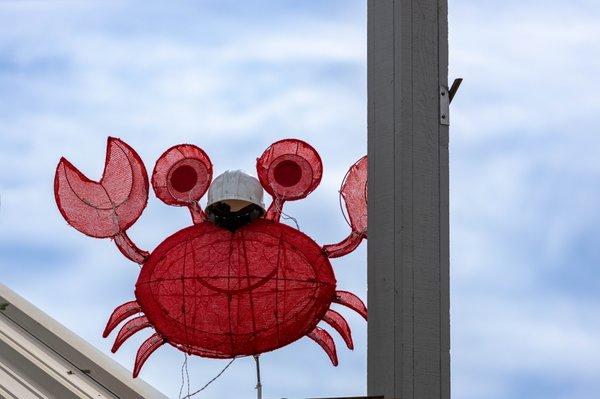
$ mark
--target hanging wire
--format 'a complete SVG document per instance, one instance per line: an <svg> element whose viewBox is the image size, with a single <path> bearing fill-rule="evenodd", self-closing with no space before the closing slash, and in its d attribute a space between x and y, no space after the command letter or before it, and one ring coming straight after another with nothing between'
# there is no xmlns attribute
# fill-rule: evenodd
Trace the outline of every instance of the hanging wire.
<svg viewBox="0 0 600 399"><path fill-rule="evenodd" d="M181 382L178 398L181 399L183 391L183 389L185 385L185 367L187 363L187 353L184 352L184 360L182 364L181 371Z"/></svg>
<svg viewBox="0 0 600 399"><path fill-rule="evenodd" d="M182 364L181 373L181 384L179 392L178 398L181 399L183 393L183 389L187 381L187 393L189 396L191 390L190 385L190 378L189 374L188 361L189 357L187 353L188 352L184 352L184 360Z"/></svg>
<svg viewBox="0 0 600 399"><path fill-rule="evenodd" d="M186 352L185 354L185 364L184 362L186 376L187 382L187 391L188 397L190 394L190 378L188 364L188 356Z"/></svg>
<svg viewBox="0 0 600 399"><path fill-rule="evenodd" d="M287 214L282 211L281 210L281 215L282 215L284 220L291 220L296 225L296 229L299 230L300 230L300 227L298 222L296 218Z"/></svg>
<svg viewBox="0 0 600 399"><path fill-rule="evenodd" d="M189 393L181 399L187 399L191 398L204 390L211 384L221 376L233 363L237 358L234 357L215 377L206 383L203 387L192 393Z"/></svg>
<svg viewBox="0 0 600 399"><path fill-rule="evenodd" d="M284 212L283 211L283 201L278 197L274 197L273 200L274 201L277 208L276 207L277 210L283 218L284 220L291 221L295 224L297 230L301 230L298 222L296 218Z"/></svg>

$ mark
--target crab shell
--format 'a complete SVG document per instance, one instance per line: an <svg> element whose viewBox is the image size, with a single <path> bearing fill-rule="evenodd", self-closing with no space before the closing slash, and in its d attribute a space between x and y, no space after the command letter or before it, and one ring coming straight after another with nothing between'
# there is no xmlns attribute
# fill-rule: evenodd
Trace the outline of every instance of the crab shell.
<svg viewBox="0 0 600 399"><path fill-rule="evenodd" d="M143 267L136 285L136 298L143 312L159 334L172 344L189 353L212 358L228 358L271 351L289 344L310 333L323 318L335 297L336 280L329 260L319 245L302 232L281 223L260 219L233 232L217 226L211 222L205 222L181 230L165 240L152 252Z"/></svg>

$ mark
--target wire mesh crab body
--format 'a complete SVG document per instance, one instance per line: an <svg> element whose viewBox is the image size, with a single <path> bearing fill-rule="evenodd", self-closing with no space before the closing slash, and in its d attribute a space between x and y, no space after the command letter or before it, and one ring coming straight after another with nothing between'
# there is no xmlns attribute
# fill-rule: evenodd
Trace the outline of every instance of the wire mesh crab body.
<svg viewBox="0 0 600 399"><path fill-rule="evenodd" d="M335 297L335 277L329 261L317 244L303 233L280 223L264 220L258 220L231 233L208 221L182 230L161 243L144 264L136 286L136 299L142 309L161 309L148 317L150 323L169 341L197 355L220 358L263 353L286 345L310 333L325 314ZM181 247L185 252L181 258Z"/></svg>
<svg viewBox="0 0 600 399"><path fill-rule="evenodd" d="M59 162L55 179L55 195L58 207L69 224L89 236L112 238L123 255L143 266L134 290L136 299L117 307L109 319L104 334L105 338L121 323L127 321L120 329L112 349L114 353L132 335L148 327L156 331L139 347L133 373L137 377L143 364L156 349L167 343L187 353L210 358L228 358L259 354L280 348L308 335L324 349L335 366L338 361L333 338L317 323L324 322L338 331L350 350L353 344L349 327L344 318L329 307L335 302L359 312L366 320L367 312L361 300L349 292L336 290L336 279L329 259L342 256L354 250L366 236L366 156L351 167L342 185L341 193L346 205L352 232L347 238L336 244L321 246L301 231L279 222L284 202L306 197L320 182L322 171L321 159L313 148L299 140L283 140L270 146L256 162L260 183L273 198L273 202L263 217L232 231L209 221L198 203L212 181L212 165L207 155L199 148L191 145L179 145L167 150L158 160L152 175L152 185L157 196L166 204L189 207L194 224L171 235L149 253L138 248L125 232L138 218L146 205L149 183L144 165L133 149L119 139L109 138L104 174L99 183L89 180L64 158Z"/></svg>

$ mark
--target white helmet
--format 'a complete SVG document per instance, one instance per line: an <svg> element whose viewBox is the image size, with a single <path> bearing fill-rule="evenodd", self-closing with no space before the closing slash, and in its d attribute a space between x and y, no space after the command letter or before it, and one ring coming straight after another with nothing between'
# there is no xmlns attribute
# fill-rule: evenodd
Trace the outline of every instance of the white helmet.
<svg viewBox="0 0 600 399"><path fill-rule="evenodd" d="M236 212L251 204L253 204L265 211L265 207L263 201L263 189L259 181L255 178L239 170L227 171L215 178L211 184L208 191L207 208L219 203L227 204L232 212Z"/></svg>

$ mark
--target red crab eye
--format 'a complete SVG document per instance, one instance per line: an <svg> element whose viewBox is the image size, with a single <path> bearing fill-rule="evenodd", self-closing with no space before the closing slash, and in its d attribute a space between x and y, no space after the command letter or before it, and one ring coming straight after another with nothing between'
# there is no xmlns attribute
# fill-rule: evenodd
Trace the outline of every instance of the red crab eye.
<svg viewBox="0 0 600 399"><path fill-rule="evenodd" d="M320 182L322 175L322 163L320 157L314 148L303 141L295 139L285 139L272 144L257 161L257 170L259 179L267 192L273 196L285 200L294 200L304 198L314 190Z"/></svg>
<svg viewBox="0 0 600 399"><path fill-rule="evenodd" d="M195 170L192 166L186 165L182 165L175 168L171 174L170 181L172 187L178 192L184 193L192 190L198 181L198 176Z"/></svg>
<svg viewBox="0 0 600 399"><path fill-rule="evenodd" d="M200 199L204 195L208 188L212 179L212 165L209 158L204 151L195 146L187 144L175 146L164 152L158 160L155 166L152 177L152 185L158 198L170 205L185 206Z"/></svg>

